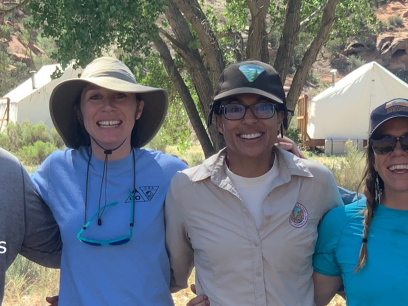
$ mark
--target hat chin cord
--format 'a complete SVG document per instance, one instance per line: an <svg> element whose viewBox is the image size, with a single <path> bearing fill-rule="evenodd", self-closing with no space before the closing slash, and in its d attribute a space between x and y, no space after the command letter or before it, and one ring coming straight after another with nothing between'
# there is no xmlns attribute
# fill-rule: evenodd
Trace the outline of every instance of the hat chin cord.
<svg viewBox="0 0 408 306"><path fill-rule="evenodd" d="M99 226L103 224L101 218L105 210L107 204L106 199L107 194L108 168L108 156L112 154L115 150L119 149L125 142L127 139L126 137L120 145L113 149L106 149L99 144L95 139L95 138L91 137L94 142L102 149L104 150L105 157L104 161L102 178L101 182L101 186L99 198L98 209L98 219L97 223ZM104 190L105 202L102 211L100 211L101 207L101 202L102 190L104 186ZM91 158L92 154L92 148L89 158L88 163L88 165ZM86 219L86 214L85 217Z"/></svg>

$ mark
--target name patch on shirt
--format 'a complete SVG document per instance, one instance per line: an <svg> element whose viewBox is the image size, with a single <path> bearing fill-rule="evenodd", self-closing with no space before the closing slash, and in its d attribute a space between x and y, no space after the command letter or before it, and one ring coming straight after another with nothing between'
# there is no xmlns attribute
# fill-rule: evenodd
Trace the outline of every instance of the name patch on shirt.
<svg viewBox="0 0 408 306"><path fill-rule="evenodd" d="M295 206L293 209L289 218L289 223L294 227L299 228L305 225L308 219L308 213L306 209L302 204L298 203L297 202Z"/></svg>

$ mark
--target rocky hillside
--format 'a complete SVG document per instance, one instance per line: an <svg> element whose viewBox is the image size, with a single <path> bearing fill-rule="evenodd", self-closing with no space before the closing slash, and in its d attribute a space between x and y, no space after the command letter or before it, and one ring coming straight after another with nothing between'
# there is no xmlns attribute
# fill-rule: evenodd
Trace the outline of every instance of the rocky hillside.
<svg viewBox="0 0 408 306"><path fill-rule="evenodd" d="M323 50L314 65L312 73L324 82L331 82L332 78L330 71L332 69L337 69L336 82L351 71L349 69L357 68L353 62L357 60L357 65L373 61L377 62L395 74L406 82L408 82L408 0L401 0L399 1L393 1L383 5L376 11L376 15L381 24L380 33L371 37L371 41L367 43L357 39L344 44L345 47L338 50L339 52L334 58L329 56L327 50ZM314 88L313 84L308 84L312 86L306 86L305 90L308 92ZM290 86L290 77L285 84Z"/></svg>

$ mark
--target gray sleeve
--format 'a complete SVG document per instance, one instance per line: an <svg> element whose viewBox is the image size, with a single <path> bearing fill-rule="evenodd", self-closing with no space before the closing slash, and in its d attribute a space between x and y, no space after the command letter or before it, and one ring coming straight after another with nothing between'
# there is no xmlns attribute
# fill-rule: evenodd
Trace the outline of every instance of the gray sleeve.
<svg viewBox="0 0 408 306"><path fill-rule="evenodd" d="M35 188L29 176L23 167L21 167L23 180L24 196L24 210L25 232L23 244L20 250L20 254L37 263L49 267L58 268L60 265L60 261L62 245L59 228L49 208L42 200Z"/></svg>

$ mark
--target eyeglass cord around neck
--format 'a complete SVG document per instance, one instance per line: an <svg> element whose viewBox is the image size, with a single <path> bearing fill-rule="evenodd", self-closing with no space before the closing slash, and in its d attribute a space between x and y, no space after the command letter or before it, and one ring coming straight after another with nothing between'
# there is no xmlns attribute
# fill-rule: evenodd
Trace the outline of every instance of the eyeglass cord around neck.
<svg viewBox="0 0 408 306"><path fill-rule="evenodd" d="M113 149L109 150L104 148L94 139L93 139L98 146L104 150L105 158L103 168L103 172L101 181L101 185L99 197L98 210L98 219L97 223L100 227L102 224L102 219L101 219L107 205L107 191L108 171L107 173L108 167L108 155L112 154L112 152L120 148L126 140L126 139L117 147ZM90 150L88 158L86 180L85 202L84 207L84 219L83 228L86 229L87 209L88 188L89 178L89 169L92 156L92 147ZM133 163L133 187L132 194L136 191L135 187L136 183L135 156L134 150L132 147ZM103 186L105 186L104 190L105 202L103 207L101 211L101 202L102 192ZM130 225L133 227L134 223L134 212L135 208L134 199L134 193L132 199L133 212L132 221Z"/></svg>

